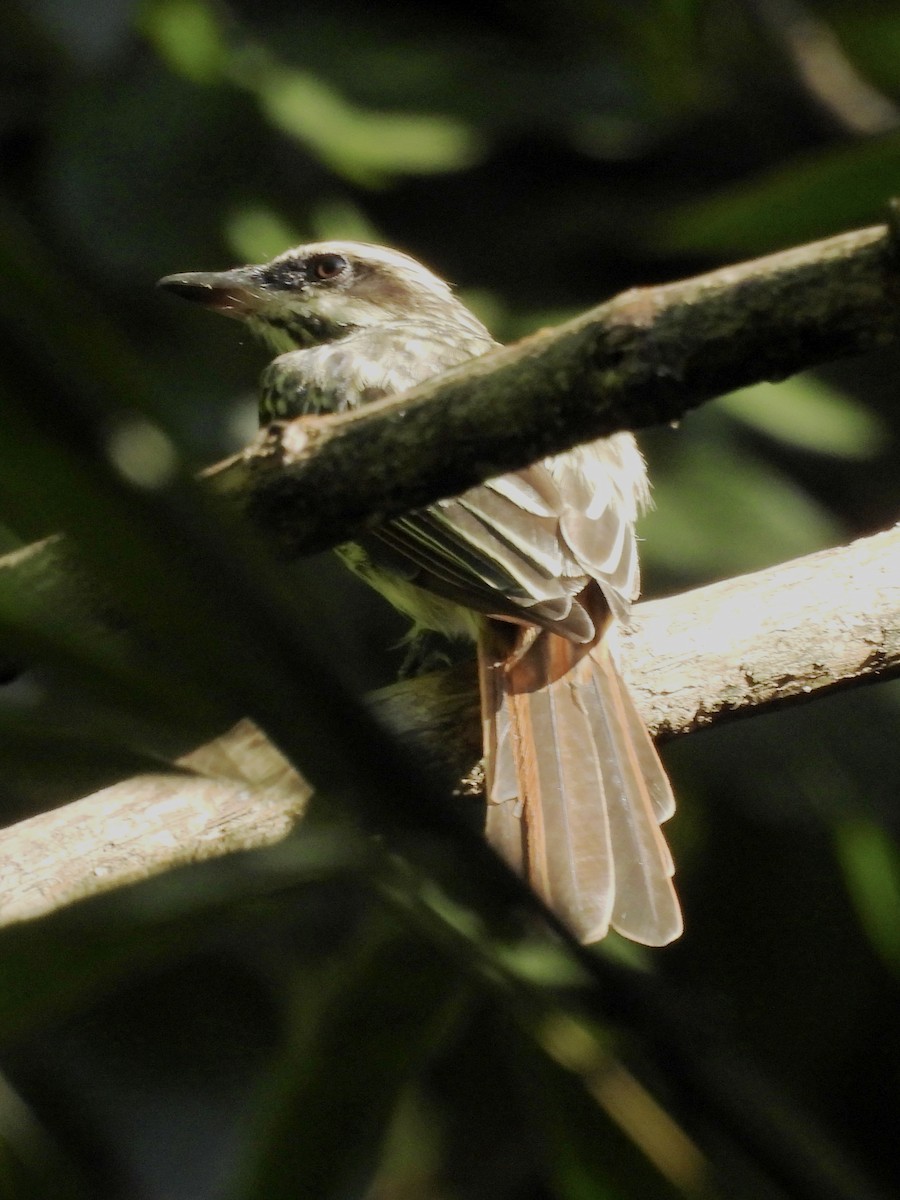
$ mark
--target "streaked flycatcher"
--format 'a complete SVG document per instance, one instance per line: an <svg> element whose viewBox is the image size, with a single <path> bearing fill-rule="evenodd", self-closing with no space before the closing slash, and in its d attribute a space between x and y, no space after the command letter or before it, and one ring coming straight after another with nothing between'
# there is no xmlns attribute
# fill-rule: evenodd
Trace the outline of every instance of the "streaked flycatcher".
<svg viewBox="0 0 900 1200"><path fill-rule="evenodd" d="M674 813L673 794L654 747L619 674L610 645L614 624L626 620L639 583L634 522L648 495L644 462L631 434L619 433L547 459L395 520L338 549L347 564L412 620L415 632L428 630L477 642L483 719L490 841L585 942L599 940L611 927L634 941L660 946L679 936L683 924L672 880L673 862L659 825ZM261 421L346 410L407 389L498 345L443 281L402 252L352 242L326 242L297 247L261 266L167 276L160 285L178 295L244 321L279 353L262 375Z"/></svg>

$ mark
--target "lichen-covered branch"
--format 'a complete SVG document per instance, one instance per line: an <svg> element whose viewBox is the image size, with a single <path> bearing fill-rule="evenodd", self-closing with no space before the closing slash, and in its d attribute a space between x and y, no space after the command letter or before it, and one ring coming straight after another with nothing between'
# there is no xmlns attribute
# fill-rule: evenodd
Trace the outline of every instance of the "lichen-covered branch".
<svg viewBox="0 0 900 1200"><path fill-rule="evenodd" d="M880 228L853 233L665 287L632 290L568 324L487 356L404 397L371 406L358 415L275 428L247 452L208 473L208 484L289 556L336 543L355 530L595 436L675 418L716 393L900 340L896 246L890 231ZM623 649L629 679L651 728L671 737L731 716L804 699L820 692L898 673L900 655L900 535L895 531L850 547L641 607ZM19 824L0 835L0 922L36 915L93 892L193 859L278 840L297 821L308 790L259 733L243 725L182 763L190 773L141 776ZM396 687L372 701L387 721L457 777L471 767L480 752L477 707L472 676L463 671ZM51 606L58 621L80 633L103 631L115 602L84 577L68 539L59 536L0 559L0 579Z"/></svg>
<svg viewBox="0 0 900 1200"><path fill-rule="evenodd" d="M826 693L900 675L900 527L759 572L638 606L627 650L628 676L643 714L657 735L665 738L690 733L725 719L801 702Z"/></svg>
<svg viewBox="0 0 900 1200"><path fill-rule="evenodd" d="M402 397L376 403L351 416L305 420L271 428L245 452L205 472L207 485L288 558L337 544L359 528L460 491L492 475L616 430L670 421L717 394L758 381L776 379L820 363L900 341L900 254L890 229L879 227L850 233L684 281L626 292L571 322L485 356ZM58 536L0 560L0 582L39 589L60 619L80 628L104 620L106 601L78 571L69 544Z"/></svg>
<svg viewBox="0 0 900 1200"><path fill-rule="evenodd" d="M637 606L633 630L621 646L627 678L650 728L667 739L732 717L803 701L829 691L900 674L900 528L751 575ZM310 791L262 733L243 721L234 729L180 761L187 774L156 774L130 779L0 833L0 924L35 917L80 898L188 862L275 842L283 838L302 816ZM480 727L474 670L465 667L391 687L371 698L374 709L400 736L412 740L440 772L456 778L470 770L480 754Z"/></svg>
<svg viewBox="0 0 900 1200"><path fill-rule="evenodd" d="M900 341L900 259L894 238L887 229L874 227L664 286L634 289L560 327L542 331L515 345L500 349L400 397L378 402L353 415L309 420L270 430L261 443L211 473L210 484L266 530L286 555L335 545L360 528L461 491L484 479L605 434L676 420L707 399L754 382L781 379L804 368Z"/></svg>

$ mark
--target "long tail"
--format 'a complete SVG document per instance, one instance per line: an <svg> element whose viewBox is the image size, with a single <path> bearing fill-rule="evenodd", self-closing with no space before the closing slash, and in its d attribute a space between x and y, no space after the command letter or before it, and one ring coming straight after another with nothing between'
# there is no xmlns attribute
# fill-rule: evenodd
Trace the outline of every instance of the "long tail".
<svg viewBox="0 0 900 1200"><path fill-rule="evenodd" d="M683 923L672 879L675 866L659 825L673 815L675 804L669 781L602 636L591 645L578 645L558 635L488 622L478 646L489 802L486 831L489 841L586 943L602 939L610 926L626 937L648 945L664 945L681 935Z"/></svg>

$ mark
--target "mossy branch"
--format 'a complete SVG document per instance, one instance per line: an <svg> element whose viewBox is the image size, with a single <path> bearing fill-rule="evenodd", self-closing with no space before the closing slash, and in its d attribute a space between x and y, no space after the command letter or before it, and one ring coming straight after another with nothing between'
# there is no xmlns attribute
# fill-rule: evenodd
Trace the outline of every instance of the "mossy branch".
<svg viewBox="0 0 900 1200"><path fill-rule="evenodd" d="M270 428L246 452L208 472L208 483L269 535L288 557L337 545L358 530L463 490L485 479L599 436L674 421L710 398L756 382L778 380L815 365L900 342L900 260L893 234L884 226L850 233L673 284L629 290L572 321L481 357L418 388L346 416L308 419Z"/></svg>

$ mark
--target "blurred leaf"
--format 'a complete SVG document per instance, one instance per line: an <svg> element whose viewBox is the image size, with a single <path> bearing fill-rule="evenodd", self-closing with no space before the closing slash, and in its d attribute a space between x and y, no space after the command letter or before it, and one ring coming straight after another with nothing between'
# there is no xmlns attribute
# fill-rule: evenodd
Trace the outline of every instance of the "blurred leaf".
<svg viewBox="0 0 900 1200"><path fill-rule="evenodd" d="M873 456L889 439L883 423L876 415L847 395L839 392L812 376L802 375L775 385L765 383L731 393L719 399L717 405L732 417L784 443L822 454L861 459Z"/></svg>
<svg viewBox="0 0 900 1200"><path fill-rule="evenodd" d="M301 244L304 240L350 239L376 243L380 240L378 233L361 209L347 199L322 200L308 215L309 232L305 235L264 204L245 204L235 209L226 220L225 235L237 258L249 262L266 262L289 247Z"/></svg>
<svg viewBox="0 0 900 1200"><path fill-rule="evenodd" d="M896 8L892 5L869 3L858 5L845 5L839 1L828 5L827 19L833 26L848 54L865 72L866 76L874 85L882 88L890 94L896 94L900 83L900 22Z"/></svg>
<svg viewBox="0 0 900 1200"><path fill-rule="evenodd" d="M352 182L373 185L395 174L416 174L457 170L474 162L478 148L474 134L462 123L448 117L366 111L353 106L324 81L310 74L273 65L255 69L252 86L268 118L279 128L307 145L321 161Z"/></svg>
<svg viewBox="0 0 900 1200"><path fill-rule="evenodd" d="M646 1152L652 1143L659 1151L664 1141L660 1128L639 1128L647 1119L647 1112L629 1115L627 1135L609 1115L616 1108L613 1099L614 1075L622 1070L608 1050L563 1019L545 1027L545 1044L551 1056L539 1054L514 1026L494 1024L495 1054L504 1061L504 1073L515 1090L538 1161L542 1163L552 1195L560 1200L611 1200L650 1193L661 1197L715 1195L707 1189L706 1164L694 1148L690 1163L681 1164L673 1146L668 1161L678 1182L657 1173L661 1160ZM683 1143L687 1141L670 1121Z"/></svg>
<svg viewBox="0 0 900 1200"><path fill-rule="evenodd" d="M379 112L358 107L345 98L333 84L316 75L281 64L262 43L246 37L236 39L232 49L226 47L222 30L211 6L199 0L156 0L145 7L144 30L173 68L194 81L209 82L225 78L255 95L270 123L307 146L317 158L346 179L366 185L377 185L395 174L444 172L472 164L479 148L474 131L455 118L437 115Z"/></svg>
<svg viewBox="0 0 900 1200"><path fill-rule="evenodd" d="M668 119L697 107L706 83L706 75L702 68L702 0L657 0L651 5L612 5L604 15L620 24L625 44L629 47L632 69L640 76L641 88L653 97Z"/></svg>
<svg viewBox="0 0 900 1200"><path fill-rule="evenodd" d="M325 199L310 213L310 223L316 238L323 240L344 238L376 243L384 239L362 209L346 199L335 198L330 200Z"/></svg>
<svg viewBox="0 0 900 1200"><path fill-rule="evenodd" d="M8 701L0 706L0 757L3 765L0 777L0 824L6 825L90 794L121 780L145 773L157 773L177 770L165 762L129 747L142 741L124 718L94 719L79 706L76 719L83 728L74 729L55 722L40 711L30 718L23 713L7 710Z"/></svg>
<svg viewBox="0 0 900 1200"><path fill-rule="evenodd" d="M38 919L0 926L0 1044L7 1046L59 1019L96 996L108 992L121 979L174 960L207 943L211 935L226 929L232 936L289 918L297 903L296 889L340 874L359 874L371 857L371 846L352 829L314 830L306 822L277 846L196 864L73 903Z"/></svg>
<svg viewBox="0 0 900 1200"><path fill-rule="evenodd" d="M258 1106L258 1116L247 1142L248 1163L234 1195L248 1199L292 1200L300 1194L334 1200L363 1195L378 1165L395 1108L407 1082L420 1071L459 1006L459 988L432 947L403 935L377 911L359 932L356 946L344 947L341 957L320 973L306 971L295 979L288 1048Z"/></svg>
<svg viewBox="0 0 900 1200"><path fill-rule="evenodd" d="M840 532L828 514L811 500L808 494L760 459L716 436L713 441L697 435L693 417L673 454L671 448L664 461L654 462L652 471L654 508L641 519L640 533L647 540L644 553L647 560L666 567L682 578L717 576L756 569L833 544ZM709 424L705 414L696 424ZM671 433L665 439L671 445Z"/></svg>
<svg viewBox="0 0 900 1200"><path fill-rule="evenodd" d="M232 86L203 86L172 70L137 43L132 61L111 78L102 75L61 81L52 136L42 162L42 203L47 204L54 240L66 242L68 260L79 268L88 287L102 281L113 310L125 307L134 316L144 309L142 343L152 338L152 283L179 261L189 264L201 247L203 255L222 252L217 236L220 212L238 195L257 192L268 180L262 163L251 172L247 159L258 159L268 137L251 98ZM225 181L244 163L245 185L236 193Z"/></svg>
<svg viewBox="0 0 900 1200"><path fill-rule="evenodd" d="M60 389L60 398L74 387L90 395L102 390L129 401L137 408L153 394L138 352L129 344L120 327L78 280L65 273L26 221L0 199L0 274L7 285L0 292L0 315L11 343L0 362L0 378L15 395L37 386L54 371L67 385ZM61 398L57 409L62 418L63 403Z"/></svg>
<svg viewBox="0 0 900 1200"><path fill-rule="evenodd" d="M443 1145L442 1115L421 1086L421 1079L417 1079L401 1092L388 1130L374 1184L369 1192L369 1200L420 1200L426 1196L443 1196L438 1182Z"/></svg>
<svg viewBox="0 0 900 1200"><path fill-rule="evenodd" d="M68 553L34 554L28 548L16 553L17 569L0 574L0 632L4 652L55 669L61 679L73 679L73 696L89 697L107 708L106 733L116 724L122 733L131 724L130 737L158 745L170 736L208 735L235 715L235 710L184 670L178 656L167 655L162 646L139 641L123 633L110 637L110 632L121 628L123 613L119 607L127 556L115 549L133 542L134 528L107 493L106 498L78 472L64 446L36 440L12 395L0 386L0 398L6 399L3 431L0 437L0 503L13 522L27 526L35 502L30 488L38 478L44 489L43 517L59 528L72 520L110 551L104 582L82 585L96 597L96 610L88 616L75 588L70 606L65 584L66 572L85 573L74 546L62 547ZM146 485L147 463L132 444L129 451L112 437L117 427L111 423L101 436L108 446L110 468L139 491ZM163 590L158 589L154 599L147 598L151 605L162 604ZM166 436L156 428L156 437L174 454ZM64 581L55 594L54 578ZM51 404L62 398L51 392ZM109 719L118 707L118 721Z"/></svg>
<svg viewBox="0 0 900 1200"><path fill-rule="evenodd" d="M72 58L83 64L92 64L123 50L129 41L135 0L81 0L77 8L65 0L35 0L30 9L61 43Z"/></svg>
<svg viewBox="0 0 900 1200"><path fill-rule="evenodd" d="M76 1163L65 1156L35 1115L4 1079L0 1078L0 1195L5 1200L44 1200L51 1195L56 1200L92 1200L92 1195Z"/></svg>
<svg viewBox="0 0 900 1200"><path fill-rule="evenodd" d="M897 192L900 175L900 133L891 134L803 157L703 199L695 198L663 216L649 234L647 243L660 252L716 255L759 254L822 237L846 227L882 220L888 200Z"/></svg>
<svg viewBox="0 0 900 1200"><path fill-rule="evenodd" d="M252 263L266 262L287 248L301 243L304 239L291 225L275 212L262 204L251 205L245 204L233 210L226 219L225 238L239 260Z"/></svg>
<svg viewBox="0 0 900 1200"><path fill-rule="evenodd" d="M838 859L843 870L847 887L859 915L860 920L872 945L892 969L900 971L900 853L895 843L882 828L870 821L860 820L844 820L835 829L835 842Z"/></svg>
<svg viewBox="0 0 900 1200"><path fill-rule="evenodd" d="M155 45L160 54L177 71L196 83L207 84L219 80L224 76L229 60L229 50L219 21L211 5L198 0L148 0L141 6L140 25L143 32Z"/></svg>
<svg viewBox="0 0 900 1200"><path fill-rule="evenodd" d="M31 666L37 664L53 668L78 693L118 710L126 719L162 733L205 729L228 720L230 714L207 692L194 688L160 657L140 653L136 644L123 635L101 637L96 628L79 628L75 612L54 612L34 587L24 592L18 584L19 577L7 559L0 574L0 646L5 654L11 654Z"/></svg>

